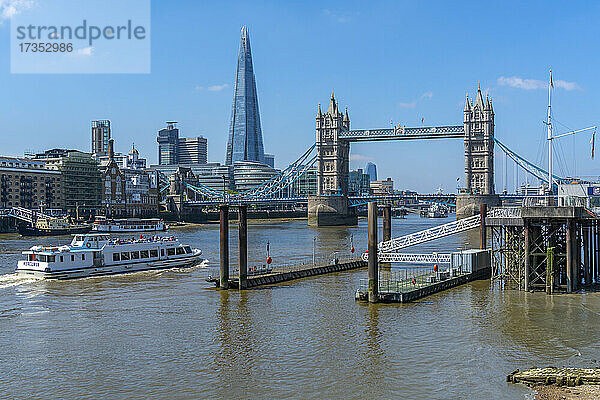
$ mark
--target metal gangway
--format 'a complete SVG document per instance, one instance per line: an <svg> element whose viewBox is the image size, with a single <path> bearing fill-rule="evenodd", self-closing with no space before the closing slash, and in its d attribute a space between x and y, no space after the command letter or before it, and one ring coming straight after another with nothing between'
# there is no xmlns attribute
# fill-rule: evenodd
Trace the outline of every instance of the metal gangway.
<svg viewBox="0 0 600 400"><path fill-rule="evenodd" d="M378 259L379 262L390 263L397 263L420 264L451 264L451 254L449 253L416 254L406 253L380 253Z"/></svg>
<svg viewBox="0 0 600 400"><path fill-rule="evenodd" d="M9 209L0 209L0 216L8 217L12 217L26 222L33 225L37 220L41 218L48 219L52 219L53 217L44 214L36 211L20 207L13 207Z"/></svg>
<svg viewBox="0 0 600 400"><path fill-rule="evenodd" d="M384 262L394 262L395 256L399 259L408 256L397 253L400 250L412 246L430 241L479 227L481 223L481 215L474 216L451 222L406 235L383 242L378 243L378 260ZM504 208L494 208L487 212L486 217L497 218L520 218L520 208L516 207ZM365 261L369 258L366 252L362 257ZM418 255L423 258L430 255Z"/></svg>

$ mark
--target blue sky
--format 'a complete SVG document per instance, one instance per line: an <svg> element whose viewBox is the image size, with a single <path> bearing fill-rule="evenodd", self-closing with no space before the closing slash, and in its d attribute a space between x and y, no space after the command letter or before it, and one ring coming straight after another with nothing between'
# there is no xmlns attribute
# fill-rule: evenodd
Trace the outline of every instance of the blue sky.
<svg viewBox="0 0 600 400"><path fill-rule="evenodd" d="M544 121L548 97L544 85L551 66L556 80L564 81L555 91L553 104L557 133L599 123L598 49L600 2L417 2L413 1L247 2L151 1L151 74L10 74L10 7L34 6L43 0L0 0L2 20L0 31L0 124L0 154L16 156L58 146L90 151L89 125L91 119L111 119L117 151L127 151L133 142L153 164L157 157L156 132L168 120L178 121L183 136L203 135L209 139L209 161L224 161L241 25L249 26L266 152L276 154L276 165L284 168L315 141L314 119L318 102L326 106L333 89L341 107L348 106L353 129L388 127L391 121L412 126L424 124L461 124L465 94L475 95L478 83L495 101L496 137L528 159L545 166ZM447 191L455 190L457 176L464 180L463 143L457 140L363 143L351 145L352 168L361 167L368 161L376 162L380 177L392 177L399 188L430 192L441 186ZM564 160L554 164L559 174L598 175L598 158L590 160L589 134L561 139L559 148ZM497 156L496 191L504 187L503 159ZM510 163L507 186L513 188L513 169Z"/></svg>

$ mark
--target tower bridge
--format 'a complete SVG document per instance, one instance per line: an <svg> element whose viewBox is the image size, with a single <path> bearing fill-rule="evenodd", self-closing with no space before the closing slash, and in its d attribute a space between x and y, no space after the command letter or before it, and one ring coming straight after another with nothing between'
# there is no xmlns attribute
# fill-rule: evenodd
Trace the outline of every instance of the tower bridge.
<svg viewBox="0 0 600 400"><path fill-rule="evenodd" d="M332 93L327 111L323 113L319 104L316 119L317 181L317 196L309 198L308 215L309 225L319 226L356 224L357 219L356 214L348 202L349 163L350 143L355 142L393 140L426 140L455 138L463 140L465 156L465 187L457 199L457 217L472 216L478 212L480 204L495 206L500 204L500 198L495 194L494 183L494 113L492 103L489 98L484 99L479 87L474 102L470 102L467 96L463 113L463 124L425 127L413 127L399 126L388 129L368 129L354 130L350 129L350 119L347 109L342 113Z"/></svg>
<svg viewBox="0 0 600 400"><path fill-rule="evenodd" d="M384 129L351 129L349 116L347 108L342 112L333 94L325 113L318 104L316 119L316 142L295 161L271 179L252 189L235 193L227 192L202 185L190 171L179 170L160 185L170 192L170 203L179 208L220 204L308 204L308 224L316 226L339 225L352 225L357 223L356 206L365 204L369 200L387 202L409 198L424 202L440 202L456 206L457 219L478 214L481 204L492 207L500 205L502 200L509 200L513 204L523 197L516 195L496 195L494 184L494 152L495 146L520 167L541 181L546 181L548 173L511 150L495 137L494 111L491 99L484 97L479 87L473 101L466 97L461 124L449 124L437 126L415 127L400 126ZM370 141L434 140L435 139L459 139L463 142L465 165L465 187L459 190L459 194L405 196L401 195L349 197L349 159L351 143ZM290 190L293 184L313 167L317 169L317 196L303 197ZM563 182L563 178L554 175L555 182Z"/></svg>

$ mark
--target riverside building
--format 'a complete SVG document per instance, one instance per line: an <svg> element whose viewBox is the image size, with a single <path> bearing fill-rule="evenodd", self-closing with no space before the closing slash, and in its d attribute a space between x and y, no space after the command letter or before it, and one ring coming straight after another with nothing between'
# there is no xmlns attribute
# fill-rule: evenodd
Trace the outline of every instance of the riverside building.
<svg viewBox="0 0 600 400"><path fill-rule="evenodd" d="M21 207L31 209L36 209L42 207L48 209L62 209L64 206L64 200L61 182L61 174L59 171L46 169L44 161L22 158L0 157L0 208Z"/></svg>

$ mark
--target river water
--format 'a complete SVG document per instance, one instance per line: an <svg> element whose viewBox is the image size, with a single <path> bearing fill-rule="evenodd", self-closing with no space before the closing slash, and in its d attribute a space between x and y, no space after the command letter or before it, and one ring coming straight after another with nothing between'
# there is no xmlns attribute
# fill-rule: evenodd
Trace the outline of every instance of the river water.
<svg viewBox="0 0 600 400"><path fill-rule="evenodd" d="M218 272L218 225L202 225L172 231L183 241L203 250L209 265L193 269L54 282L17 279L12 272L21 251L35 244L68 243L69 237L25 239L15 235L0 235L0 398L18 399L77 398L100 399L128 398L149 399L255 398L434 399L523 399L531 395L527 388L505 383L505 376L514 369L549 365L596 366L600 356L600 294L546 296L499 289L486 280L470 283L407 305L367 305L354 302L354 293L367 271L359 270L309 278L271 287L245 291L216 291L204 278ZM311 260L314 246L317 258L331 258L334 251L346 256L352 244L359 251L366 249L366 221L361 219L357 228L308 228L305 221L253 222L249 224L249 264L263 264L268 240L274 265ZM434 241L410 251L450 251L477 243L477 232ZM412 216L393 220L393 236L411 232L442 222ZM236 224L231 225L232 265L235 261Z"/></svg>

